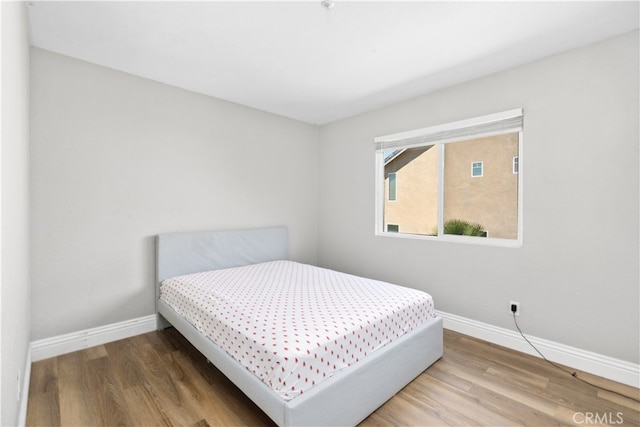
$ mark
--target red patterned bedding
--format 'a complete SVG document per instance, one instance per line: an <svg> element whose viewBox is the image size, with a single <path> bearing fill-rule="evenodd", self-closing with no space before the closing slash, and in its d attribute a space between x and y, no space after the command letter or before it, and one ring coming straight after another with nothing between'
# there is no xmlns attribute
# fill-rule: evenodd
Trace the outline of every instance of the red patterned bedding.
<svg viewBox="0 0 640 427"><path fill-rule="evenodd" d="M370 353L435 317L432 297L424 292L290 261L273 261L240 267L205 272L171 278L162 282L160 298L201 332L263 381L285 400L290 400L329 377L335 372L357 362Z"/></svg>

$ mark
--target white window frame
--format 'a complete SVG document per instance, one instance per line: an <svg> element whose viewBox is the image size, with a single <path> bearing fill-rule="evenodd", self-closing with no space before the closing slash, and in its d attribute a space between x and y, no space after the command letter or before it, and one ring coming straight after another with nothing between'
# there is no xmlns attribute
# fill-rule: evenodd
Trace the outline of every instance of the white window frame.
<svg viewBox="0 0 640 427"><path fill-rule="evenodd" d="M490 115L404 132L374 138L375 148L376 173L375 182L375 236L382 236L425 240L430 241L442 241L494 246L511 247L523 247L523 164L522 160L523 148L523 109L514 109L507 111ZM409 148L436 144L443 148L449 143L478 138L518 132L518 183L517 200L518 210L517 239L506 239L486 237L481 238L475 237L444 234L444 149L439 149L438 208L438 236L433 236L405 233L387 232L384 228L384 204L385 198L384 151L393 148Z"/></svg>

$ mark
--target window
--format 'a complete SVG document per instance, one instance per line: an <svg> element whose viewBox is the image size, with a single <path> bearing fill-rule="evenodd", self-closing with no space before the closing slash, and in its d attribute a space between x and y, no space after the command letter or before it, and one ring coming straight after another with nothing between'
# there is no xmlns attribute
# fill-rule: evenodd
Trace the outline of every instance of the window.
<svg viewBox="0 0 640 427"><path fill-rule="evenodd" d="M397 174L391 171L388 175L388 200L391 201L396 201L397 181Z"/></svg>
<svg viewBox="0 0 640 427"><path fill-rule="evenodd" d="M520 163L523 135L523 112L518 109L472 119L375 138L376 150L376 234L383 235L511 246L522 246L522 177ZM396 198L400 192L403 198Z"/></svg>
<svg viewBox="0 0 640 427"><path fill-rule="evenodd" d="M395 233L399 232L399 226L396 224L387 224L387 232L395 232Z"/></svg>
<svg viewBox="0 0 640 427"><path fill-rule="evenodd" d="M474 177L482 177L483 175L483 162L473 162L471 165L471 176Z"/></svg>

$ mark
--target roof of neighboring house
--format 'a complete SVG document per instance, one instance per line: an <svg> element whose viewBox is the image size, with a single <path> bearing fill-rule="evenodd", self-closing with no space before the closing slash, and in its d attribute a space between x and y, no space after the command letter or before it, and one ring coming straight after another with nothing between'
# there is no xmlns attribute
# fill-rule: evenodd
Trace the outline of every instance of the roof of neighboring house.
<svg viewBox="0 0 640 427"><path fill-rule="evenodd" d="M384 152L384 164L386 165L397 157L406 150L406 148L402 148L400 149L390 150Z"/></svg>

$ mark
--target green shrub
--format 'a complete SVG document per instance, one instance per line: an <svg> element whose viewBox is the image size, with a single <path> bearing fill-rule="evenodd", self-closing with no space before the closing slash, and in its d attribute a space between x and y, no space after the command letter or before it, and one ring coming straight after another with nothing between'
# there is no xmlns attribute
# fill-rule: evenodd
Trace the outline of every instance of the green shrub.
<svg viewBox="0 0 640 427"><path fill-rule="evenodd" d="M451 219L453 220L446 221L444 225L444 234L457 235L473 236L482 237L486 237L486 232L483 226L477 223L470 222L465 220L455 219ZM431 235L437 235L437 225Z"/></svg>

